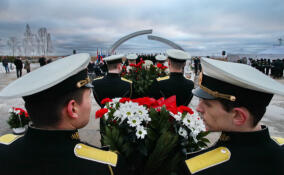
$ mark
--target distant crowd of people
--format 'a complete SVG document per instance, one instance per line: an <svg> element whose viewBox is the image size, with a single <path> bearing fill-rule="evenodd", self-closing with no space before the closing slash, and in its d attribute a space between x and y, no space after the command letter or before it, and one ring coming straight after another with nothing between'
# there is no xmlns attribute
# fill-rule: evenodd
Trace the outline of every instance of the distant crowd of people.
<svg viewBox="0 0 284 175"><path fill-rule="evenodd" d="M264 58L259 59L255 59L249 58L249 60L248 64L262 72L267 75L269 75L273 77L274 78L281 78L283 77L284 61L284 57L282 60L278 59L273 60L267 59L262 59Z"/></svg>
<svg viewBox="0 0 284 175"><path fill-rule="evenodd" d="M31 59L27 58L24 60L20 57L16 57L13 62L13 64L11 63L10 62L7 57L4 56L2 59L2 64L4 68L6 73L10 73L14 68L15 65L17 78L21 77L22 75L22 70L23 68L26 69L27 73L29 73L31 69L30 66L30 60Z"/></svg>
<svg viewBox="0 0 284 175"><path fill-rule="evenodd" d="M24 58L20 57L15 57L14 59L10 59L9 61L8 57L4 56L2 58L2 64L4 68L6 73L10 73L12 70L16 69L16 73L17 77L18 78L22 76L22 69L24 68L28 74L31 70L31 58L27 57ZM43 66L51 62L52 62L52 60L51 58L47 59L44 57L40 57L38 60L40 66Z"/></svg>

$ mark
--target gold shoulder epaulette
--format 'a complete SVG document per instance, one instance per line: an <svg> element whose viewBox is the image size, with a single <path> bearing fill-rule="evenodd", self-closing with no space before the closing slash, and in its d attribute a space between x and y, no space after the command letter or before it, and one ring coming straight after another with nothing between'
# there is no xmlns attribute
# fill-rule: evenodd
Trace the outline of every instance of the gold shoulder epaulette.
<svg viewBox="0 0 284 175"><path fill-rule="evenodd" d="M116 153L109 151L99 150L101 149L96 148L80 143L75 146L74 151L75 155L78 157L85 159L102 163L107 164L112 166L116 166L118 160L118 156Z"/></svg>
<svg viewBox="0 0 284 175"><path fill-rule="evenodd" d="M228 148L224 147L219 147L215 149L204 153L197 156L189 159L185 161L186 164L188 168L191 173L192 174L206 169L217 165L227 161L230 159L231 154Z"/></svg>
<svg viewBox="0 0 284 175"><path fill-rule="evenodd" d="M17 135L11 134L7 134L0 137L0 143L2 144L9 145L15 141L23 136L24 135Z"/></svg>
<svg viewBox="0 0 284 175"><path fill-rule="evenodd" d="M283 146L284 144L284 138L272 136L272 138L271 136L272 140L274 140L278 145Z"/></svg>
<svg viewBox="0 0 284 175"><path fill-rule="evenodd" d="M97 80L104 78L103 76L99 77L96 78L92 80L94 81Z"/></svg>
<svg viewBox="0 0 284 175"><path fill-rule="evenodd" d="M166 77L158 77L157 80L158 81L166 80L169 79L169 76L164 76Z"/></svg>
<svg viewBox="0 0 284 175"><path fill-rule="evenodd" d="M125 78L121 77L121 80L131 83L132 83L132 81Z"/></svg>

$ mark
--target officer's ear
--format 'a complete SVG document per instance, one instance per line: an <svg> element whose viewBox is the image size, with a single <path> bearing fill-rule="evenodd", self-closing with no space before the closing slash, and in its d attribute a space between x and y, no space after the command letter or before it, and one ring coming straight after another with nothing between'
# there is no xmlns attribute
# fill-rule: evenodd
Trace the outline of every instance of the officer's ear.
<svg viewBox="0 0 284 175"><path fill-rule="evenodd" d="M168 66L172 65L171 64L171 60L169 58L168 60Z"/></svg>
<svg viewBox="0 0 284 175"><path fill-rule="evenodd" d="M79 117L78 112L78 107L77 107L78 105L76 101L72 99L72 100L69 101L67 105L67 112L68 116L74 119Z"/></svg>
<svg viewBox="0 0 284 175"><path fill-rule="evenodd" d="M249 114L248 110L242 107L235 107L235 109L234 107L232 111L233 113L233 123L237 126L242 126L248 123L246 122L249 122Z"/></svg>
<svg viewBox="0 0 284 175"><path fill-rule="evenodd" d="M122 70L122 63L117 63L116 67L118 70Z"/></svg>

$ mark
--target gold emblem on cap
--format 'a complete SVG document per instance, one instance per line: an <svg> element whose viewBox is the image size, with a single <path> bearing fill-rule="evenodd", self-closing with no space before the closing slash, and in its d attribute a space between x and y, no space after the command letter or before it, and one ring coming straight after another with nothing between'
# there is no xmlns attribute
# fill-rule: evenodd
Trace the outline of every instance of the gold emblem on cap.
<svg viewBox="0 0 284 175"><path fill-rule="evenodd" d="M81 80L77 82L77 87L80 88L85 85L91 82L90 78L88 76L85 80Z"/></svg>

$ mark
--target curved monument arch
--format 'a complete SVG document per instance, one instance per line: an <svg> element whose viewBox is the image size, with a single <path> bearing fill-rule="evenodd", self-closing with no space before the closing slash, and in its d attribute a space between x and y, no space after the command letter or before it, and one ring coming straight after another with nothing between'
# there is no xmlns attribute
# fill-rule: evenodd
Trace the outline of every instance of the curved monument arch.
<svg viewBox="0 0 284 175"><path fill-rule="evenodd" d="M167 39L161 37L150 35L148 35L148 39L151 40L153 40L161 42L166 44L174 48L175 49L176 49L184 51L184 49L182 47L175 43Z"/></svg>
<svg viewBox="0 0 284 175"><path fill-rule="evenodd" d="M130 39L137 36L146 34L150 34L152 33L152 29L148 30L144 30L135 32L125 36L116 41L110 48L108 51L108 55L111 55L117 47L119 47L121 44Z"/></svg>
<svg viewBox="0 0 284 175"><path fill-rule="evenodd" d="M110 54L114 53L115 49L121 45L123 43L132 38L137 36L146 34L150 34L152 33L152 29L148 30L144 30L135 32L125 36L116 41L110 48L108 51L108 55L112 55ZM148 35L148 39L158 41L168 45L174 48L174 49L185 50L182 47L175 43L167 39L161 37L150 35Z"/></svg>

